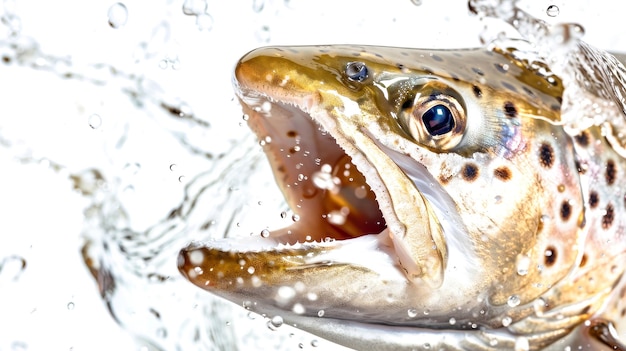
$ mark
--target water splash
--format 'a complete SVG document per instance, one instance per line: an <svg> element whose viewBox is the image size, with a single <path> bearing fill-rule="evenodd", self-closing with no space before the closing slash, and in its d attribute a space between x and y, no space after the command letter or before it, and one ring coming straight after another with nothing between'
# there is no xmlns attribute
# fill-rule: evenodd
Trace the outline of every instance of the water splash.
<svg viewBox="0 0 626 351"><path fill-rule="evenodd" d="M122 27L127 23L128 17L128 10L126 6L122 3L118 3L112 4L108 11L108 21L109 25L113 28L118 29Z"/></svg>
<svg viewBox="0 0 626 351"><path fill-rule="evenodd" d="M261 318L256 319L257 324L244 324L236 329L230 320L252 320L217 299L196 291L179 278L171 259L192 238L201 240L254 233L259 231L255 213L261 211L278 220L299 220L299 215L285 212L282 202L263 199L263 206L256 205L261 196L248 190L274 187L263 157L244 128L227 124L227 115L238 116L236 101L231 102L232 110L208 111L202 106L216 104L216 98L205 92L206 86L199 86L201 99L181 88L192 82L217 81L212 74L198 80L198 71L184 77L189 58L175 42L181 35L181 27L174 19L183 18L195 30L184 34L190 36L219 29L226 17L214 15L206 1L185 1L181 12L180 3L168 4L134 44L134 54L117 62L111 55L98 60L84 60L70 52L50 50L35 39L23 35L25 21L18 16L16 1L4 0L1 15L0 65L50 76L61 87L75 92L88 91L71 102L78 115L77 122L88 137L76 143L71 155L78 149L87 156L76 161L49 150L43 151L4 129L5 122L0 123L0 145L23 164L46 164L45 168L68 175L69 183L85 200L83 236L85 243L82 252L85 263L98 285L99 292L114 318L140 340L144 349L198 349L209 350L256 349L258 329L266 329ZM585 93L598 96L597 100L612 99L623 106L622 69L611 57L590 49L579 49L576 27L564 26L547 34L539 27L527 37L540 43L544 36L558 43L576 43L573 49L566 44L559 54L581 60L576 67L584 67L581 79L597 85L585 88ZM100 22L108 33L127 33L139 15L148 13L117 2L99 13ZM23 273L30 269L24 257L12 255L5 257L0 265L0 282L19 282ZM258 33L249 36L250 45L271 42L280 31L274 29L272 21L257 24ZM298 344L278 334L288 327L283 326L267 338L275 344L266 349L288 349ZM254 1L249 11L274 15L270 1ZM170 155L183 155L170 158L185 166L185 179L179 183L181 174L168 170ZM305 1L284 1L290 14L299 7L306 8ZM216 43L199 41L215 55L225 54ZM515 10L503 5L498 8L498 16L508 19ZM50 132L56 141L73 135L56 129ZM211 59L202 61L213 71L222 70ZM27 349L30 343L15 341L15 349ZM109 48L108 55L121 50L115 41ZM594 118L585 123L602 123L610 120ZM59 124L72 127L73 121L59 120ZM550 63L549 53L538 58ZM318 316L325 319L325 310L318 310ZM71 306L65 296L61 306ZM146 210L146 204L155 205L156 209ZM613 88L603 82L615 81ZM98 140L92 148L89 139ZM75 305L74 314L83 307ZM418 10L430 5L425 1ZM551 48L549 40L542 47ZM166 70L158 68L164 61Z"/></svg>
<svg viewBox="0 0 626 351"><path fill-rule="evenodd" d="M620 132L626 128L626 68L615 56L591 46L582 41L584 30L581 25L573 23L562 23L551 25L532 16L518 7L516 1L505 1L471 0L469 4L472 11L482 17L500 19L512 26L524 43L516 42L492 32L490 41L492 46L504 49L510 47L518 48L512 55L527 60L530 66L538 68L559 77L566 88L563 95L561 120L567 131L572 135L576 135L590 126L601 126L609 141L620 154L626 157L626 135ZM547 9L549 16L558 14L558 8L554 5Z"/></svg>

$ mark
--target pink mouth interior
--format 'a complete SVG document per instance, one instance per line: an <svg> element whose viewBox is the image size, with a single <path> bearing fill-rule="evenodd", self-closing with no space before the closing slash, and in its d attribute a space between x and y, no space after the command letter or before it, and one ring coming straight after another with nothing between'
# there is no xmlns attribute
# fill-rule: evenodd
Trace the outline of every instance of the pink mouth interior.
<svg viewBox="0 0 626 351"><path fill-rule="evenodd" d="M289 227L271 231L271 237L281 243L291 243L309 241L343 240L370 234L378 234L386 228L385 220L373 193L362 174L328 132L324 131L307 113L295 106L254 98L246 97L242 103L245 112L249 117L248 123L263 143L265 152L272 167L276 179L297 220Z"/></svg>

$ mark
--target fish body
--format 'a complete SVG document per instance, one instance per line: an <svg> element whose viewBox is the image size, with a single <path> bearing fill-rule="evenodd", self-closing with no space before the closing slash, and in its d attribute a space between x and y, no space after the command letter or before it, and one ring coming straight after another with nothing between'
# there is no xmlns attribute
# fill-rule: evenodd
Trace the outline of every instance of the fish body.
<svg viewBox="0 0 626 351"><path fill-rule="evenodd" d="M256 237L192 244L180 252L178 270L195 285L254 311L270 316L278 315L291 324L354 349L398 350L431 349L460 350L544 349L620 347L619 335L626 335L624 294L625 242L626 162L613 148L601 125L573 132L564 129L561 111L564 88L560 78L501 49L430 50L363 46L310 46L256 49L242 58L235 69L234 85L250 126L262 141L279 186L294 214L294 224Z"/></svg>

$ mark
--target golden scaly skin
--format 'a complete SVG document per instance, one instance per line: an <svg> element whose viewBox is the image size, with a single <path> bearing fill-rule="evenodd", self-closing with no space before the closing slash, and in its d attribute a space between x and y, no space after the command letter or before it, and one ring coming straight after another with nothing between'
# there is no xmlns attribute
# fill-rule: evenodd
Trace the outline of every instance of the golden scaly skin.
<svg viewBox="0 0 626 351"><path fill-rule="evenodd" d="M622 328L621 278L624 268L624 229L623 159L614 153L595 126L572 139L559 124L563 87L558 77L539 73L503 50L480 49L445 51L359 46L259 48L243 57L235 69L234 83L250 125L261 139L272 138L264 147L286 201L300 218L291 227L272 231L270 238L231 239L183 248L178 263L181 273L197 286L258 312L283 316L287 322L355 349L408 350L429 344L433 349L460 350L501 350L528 343L530 350L592 344L595 349L616 342L608 325ZM427 128L429 109L444 105L454 121L441 130Z"/></svg>

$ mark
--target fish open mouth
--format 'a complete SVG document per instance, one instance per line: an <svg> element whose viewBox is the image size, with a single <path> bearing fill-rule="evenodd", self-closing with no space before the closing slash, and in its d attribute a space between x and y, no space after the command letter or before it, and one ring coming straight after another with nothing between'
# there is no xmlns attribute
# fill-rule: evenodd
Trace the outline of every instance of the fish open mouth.
<svg viewBox="0 0 626 351"><path fill-rule="evenodd" d="M273 291L277 287L309 280L312 289L327 291L328 286L349 272L358 273L360 279L387 283L378 286L380 296L389 297L384 288L392 279L402 290L410 281L429 290L442 286L448 251L443 236L443 227L438 218L442 211L457 213L452 202L441 197L444 192L422 164L396 146L403 143L405 148L411 147L398 130L386 133L380 113L373 104L360 105L360 99L335 83L340 72L331 72L328 77L320 78L302 64L290 69L282 65L294 65L299 59L295 57L286 59L280 49L267 48L254 51L244 57L235 70L234 85L248 123L263 147L278 185L293 213L293 223L284 228L258 228L261 234L246 238L229 238L202 244L192 244L181 251L178 261L179 271L195 284L232 300ZM254 276L240 275L245 268L239 262L249 263ZM360 288L355 286L339 300L347 299L350 294L359 294ZM281 67L281 74L271 67ZM336 301L328 295L328 301ZM338 314L344 309L336 308Z"/></svg>
<svg viewBox="0 0 626 351"><path fill-rule="evenodd" d="M308 114L308 102L315 97L304 98L302 104L277 101L261 96L242 95L241 101L250 126L258 136L274 171L275 177L293 212L294 224L285 228L270 230L269 236L277 242L285 244L294 244L298 242L324 242L349 239L369 234L378 234L385 230L386 224L374 194L363 175L329 132L327 131Z"/></svg>

